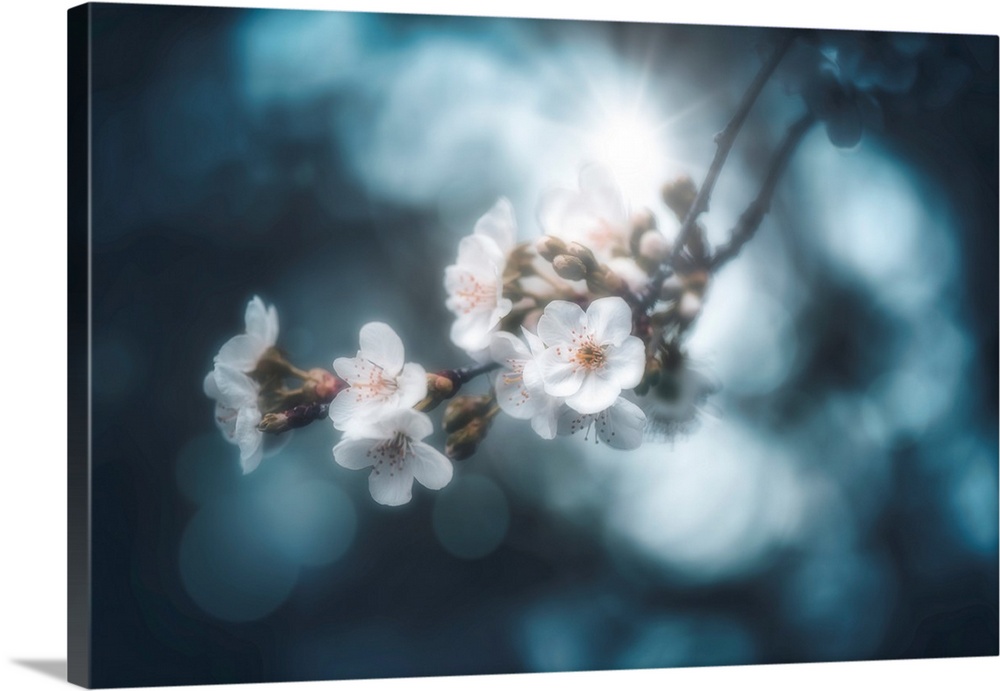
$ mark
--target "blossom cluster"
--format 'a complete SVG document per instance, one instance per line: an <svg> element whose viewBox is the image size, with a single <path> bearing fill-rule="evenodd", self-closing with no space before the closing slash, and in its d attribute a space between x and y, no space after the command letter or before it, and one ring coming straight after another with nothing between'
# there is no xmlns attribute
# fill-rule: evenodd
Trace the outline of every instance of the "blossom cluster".
<svg viewBox="0 0 1000 691"><path fill-rule="evenodd" d="M609 169L593 164L582 169L577 190L555 189L543 199L538 215L544 235L534 242L516 243L518 233L513 208L502 198L476 224L472 234L460 240L457 261L445 269L446 305L455 315L450 340L478 362L493 362L499 369L492 384L495 404L510 417L530 421L531 428L543 439L582 432L616 449L632 449L641 445L648 427L647 413L656 415L658 396L649 392L662 380L697 388L685 410L672 409L672 420L688 422L711 388L705 379L687 376L679 345L683 331L699 313L707 279L707 256L686 252L675 263L680 269L661 276L660 271L672 257L673 247L648 210L631 211ZM686 178L664 188L665 203L682 219L693 199L693 186Z"/></svg>
<svg viewBox="0 0 1000 691"><path fill-rule="evenodd" d="M204 384L205 393L216 401L216 421L228 440L239 446L244 473L254 470L262 459L266 438L326 417L341 436L331 451L336 463L350 469L369 469L369 493L380 504L397 505L411 501L413 480L430 489L441 489L453 478L452 461L466 458L478 450L498 413L526 422L541 439L578 434L614 449L634 449L666 422L674 431L691 422L711 388L703 377L691 376L682 348L683 333L700 311L710 265L696 234L683 251L677 253L649 210L631 211L608 169L592 165L582 169L577 190L555 190L544 198L538 214L544 235L532 241L519 241L515 210L505 198L497 201L459 242L455 263L444 268L445 305L454 316L449 339L475 363L464 368L428 372L422 365L406 361L403 339L387 324L375 321L361 327L357 355L334 359L333 371L297 369L277 347L277 312L255 296L246 309L246 332L224 343ZM683 179L664 188L664 201L681 220L693 197L691 182ZM429 412L448 400L440 423L447 437L443 453L426 441L435 429ZM490 377L488 394L458 394L462 386L481 374Z"/></svg>

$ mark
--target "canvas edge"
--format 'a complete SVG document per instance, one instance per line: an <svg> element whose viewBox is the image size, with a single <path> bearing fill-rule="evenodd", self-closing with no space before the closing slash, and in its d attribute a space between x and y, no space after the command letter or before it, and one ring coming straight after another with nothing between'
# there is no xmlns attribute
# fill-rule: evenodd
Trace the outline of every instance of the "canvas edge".
<svg viewBox="0 0 1000 691"><path fill-rule="evenodd" d="M91 446L90 347L90 142L91 122L90 93L90 50L91 6L81 5L67 10L67 325L68 329L67 352L67 482L67 681L89 689L91 680L91 515L90 450Z"/></svg>

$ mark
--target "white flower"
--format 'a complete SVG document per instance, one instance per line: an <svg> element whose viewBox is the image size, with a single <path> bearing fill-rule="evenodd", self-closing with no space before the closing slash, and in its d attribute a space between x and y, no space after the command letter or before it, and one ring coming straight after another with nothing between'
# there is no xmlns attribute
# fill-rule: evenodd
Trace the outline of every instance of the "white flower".
<svg viewBox="0 0 1000 691"><path fill-rule="evenodd" d="M606 263L609 268L624 281L631 291L635 294L641 294L648 288L649 280L649 275L630 257L623 257L614 257Z"/></svg>
<svg viewBox="0 0 1000 691"><path fill-rule="evenodd" d="M433 432L433 424L427 415L409 408L405 408L390 412L374 421L359 435L346 437L333 448L334 459L340 465L350 469L360 469L373 466L369 479L369 489L374 500L380 504L395 506L407 503L411 498L413 479L429 489L441 489L450 482L453 472L452 464L443 454L421 440Z"/></svg>
<svg viewBox="0 0 1000 691"><path fill-rule="evenodd" d="M261 419L261 413L258 406L259 385L247 375L229 366L220 364L206 376L203 386L206 394L216 401L215 420L227 441L239 446L241 463L244 474L253 471L259 464L263 455L263 434L257 427Z"/></svg>
<svg viewBox="0 0 1000 691"><path fill-rule="evenodd" d="M623 390L633 388L641 381L645 368L645 347L640 339L631 335L632 312L621 297L605 297L592 302L585 313L579 305L564 301L554 301L548 304L538 322L537 333L547 347L537 360L545 392L551 396L562 397L570 408L584 414L597 413L611 406Z"/></svg>
<svg viewBox="0 0 1000 691"><path fill-rule="evenodd" d="M267 307L258 296L254 296L246 308L245 317L246 333L232 337L222 347L214 359L214 369L205 377L203 388L207 396L216 401L215 418L218 427L228 441L239 446L241 462L244 473L252 472L259 464L263 455L263 433L256 428L261 418L258 402L260 386L247 374L256 369L261 356L276 343L278 334L278 316L274 306Z"/></svg>
<svg viewBox="0 0 1000 691"><path fill-rule="evenodd" d="M558 434L563 435L571 435L581 431L585 431L585 439L589 434L592 427L595 433L595 441L599 439L612 448L625 450L637 448L641 445L647 418L640 408L622 397L618 397L611 406L597 413L587 414L580 413L568 407L564 408L558 419Z"/></svg>
<svg viewBox="0 0 1000 691"><path fill-rule="evenodd" d="M401 408L410 408L427 394L426 371L416 363L404 363L404 347L400 338L389 325L372 321L360 329L360 349L354 358L337 358L333 364L336 373L350 385L338 394L330 405L329 414L337 430L348 431L359 425L364 425L385 412Z"/></svg>
<svg viewBox="0 0 1000 691"><path fill-rule="evenodd" d="M686 360L672 368L666 368L661 372L659 382L645 395L638 399L638 403L649 418L645 438L656 441L670 440L681 434L690 433L699 423L699 416L709 397L720 389L720 384L712 378L692 368Z"/></svg>
<svg viewBox="0 0 1000 691"><path fill-rule="evenodd" d="M603 166L592 164L582 168L579 175L579 191L560 189L551 191L543 198L539 211L539 219L544 232L569 242L577 242L589 248L600 263L606 263L614 257L627 254L631 227L626 203L611 171Z"/></svg>
<svg viewBox="0 0 1000 691"><path fill-rule="evenodd" d="M503 366L493 381L497 403L504 412L517 419L530 419L533 430L544 439L552 439L556 434L557 413L562 406L561 400L546 394L535 357L543 352L545 347L539 338L526 330L522 330L528 345L508 332L498 332L493 335L490 347L491 359Z"/></svg>
<svg viewBox="0 0 1000 691"><path fill-rule="evenodd" d="M506 199L501 198L477 223L472 235L464 237L460 242L456 263L445 269L445 287L448 294L445 306L457 316L450 333L453 343L475 357L481 354L489 347L490 335L512 308L512 301L503 297L503 275L508 253L514 244L516 229L512 207Z"/></svg>
<svg viewBox="0 0 1000 691"><path fill-rule="evenodd" d="M261 356L276 343L278 334L278 316L274 306L266 307L264 303L257 295L248 304L245 314L246 333L233 337L223 345L214 361L216 365L224 365L235 369L240 372L250 372L255 369Z"/></svg>

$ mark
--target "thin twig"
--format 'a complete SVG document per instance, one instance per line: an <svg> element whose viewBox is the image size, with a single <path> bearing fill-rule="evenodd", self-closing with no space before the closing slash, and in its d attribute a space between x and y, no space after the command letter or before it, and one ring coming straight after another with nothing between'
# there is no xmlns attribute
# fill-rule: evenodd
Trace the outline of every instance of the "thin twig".
<svg viewBox="0 0 1000 691"><path fill-rule="evenodd" d="M780 147L771 160L765 179L756 198L741 215L736 225L731 231L730 239L718 248L710 262L710 269L715 270L737 255L745 244L752 238L769 209L775 189L783 171L796 148L815 120L811 114L806 114L789 127Z"/></svg>
<svg viewBox="0 0 1000 691"><path fill-rule="evenodd" d="M762 89L790 47L796 36L796 32L788 32L783 37L768 60L760 69L745 93L733 116L722 131L716 136L717 150L708 172L679 231L677 240L672 253L671 260L675 259L683 249L689 240L699 216L708 209L710 198L717 180L739 132Z"/></svg>
<svg viewBox="0 0 1000 691"><path fill-rule="evenodd" d="M639 308L647 312L657 301L663 282L673 274L676 261L688 243L697 225L697 218L707 210L713 189L735 140L759 94L796 38L797 32L789 31L783 37L768 60L760 69L745 93L733 116L722 131L716 136L717 150L705 179L698 191L691 207L685 217L670 256L657 269L651 277L648 290L640 299Z"/></svg>
<svg viewBox="0 0 1000 691"><path fill-rule="evenodd" d="M454 371L457 376L458 381L462 384L466 383L478 376L489 372L500 367L500 363L491 362L480 365L461 368Z"/></svg>

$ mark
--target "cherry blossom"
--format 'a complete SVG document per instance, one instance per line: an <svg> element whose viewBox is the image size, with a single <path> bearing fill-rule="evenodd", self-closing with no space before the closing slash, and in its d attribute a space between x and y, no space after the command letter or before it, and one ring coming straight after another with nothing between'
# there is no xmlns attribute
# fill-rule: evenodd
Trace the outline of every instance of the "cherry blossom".
<svg viewBox="0 0 1000 691"><path fill-rule="evenodd" d="M258 406L259 386L251 377L227 365L216 365L213 371L206 376L203 385L206 395L216 401L215 421L227 441L239 446L241 465L244 473L250 473L259 465L263 455L263 434L257 427L262 417Z"/></svg>
<svg viewBox="0 0 1000 691"><path fill-rule="evenodd" d="M480 358L489 347L491 334L512 308L512 301L503 297L503 275L508 253L513 246L516 235L516 226L512 207L506 199L501 198L477 223L472 234L460 240L456 263L445 268L445 287L448 293L446 307L457 316L450 330L451 341L474 357Z"/></svg>
<svg viewBox="0 0 1000 691"><path fill-rule="evenodd" d="M407 503L411 500L413 479L431 490L441 489L450 482L453 472L451 462L440 452L421 440L433 432L433 424L428 415L408 408L388 412L355 434L349 434L332 449L335 462L346 468L355 470L372 467L369 477L369 490L374 500L382 505L395 506Z"/></svg>
<svg viewBox="0 0 1000 691"><path fill-rule="evenodd" d="M647 417L639 407L622 397L618 397L612 405L597 413L586 414L580 413L567 406L563 410L558 419L558 435L572 435L582 431L587 439L592 429L596 440L600 440L612 448L626 450L637 448L642 444Z"/></svg>
<svg viewBox="0 0 1000 691"><path fill-rule="evenodd" d="M523 333L528 345L510 333L500 332L493 334L490 349L491 358L502 366L494 381L494 387L497 403L504 412L517 419L530 419L533 430L544 439L552 439L556 434L557 414L562 405L561 399L546 394L535 357L545 351L545 346L538 337L525 329Z"/></svg>
<svg viewBox="0 0 1000 691"><path fill-rule="evenodd" d="M607 297L593 301L585 313L579 305L564 301L554 301L548 304L538 322L537 333L547 348L537 359L545 393L565 399L565 403L576 412L587 414L597 413L611 406L623 390L635 387L641 380L645 367L645 346L639 338L631 336L632 314L626 302L620 297Z"/></svg>
<svg viewBox="0 0 1000 691"><path fill-rule="evenodd" d="M337 430L351 431L354 427L367 424L371 419L389 411L411 407L427 394L426 371L418 364L404 362L404 348L402 340L389 325L379 322L371 322L361 328L359 337L360 349L354 358L340 357L332 363L337 374L350 386L339 393L330 405L329 414Z"/></svg>
<svg viewBox="0 0 1000 691"><path fill-rule="evenodd" d="M240 372L250 372L254 370L262 355L276 343L279 329L277 312L274 306L266 306L259 296L254 296L246 308L245 317L246 333L235 336L224 344L214 359L215 364L231 367Z"/></svg>
<svg viewBox="0 0 1000 691"><path fill-rule="evenodd" d="M628 254L629 237L631 230L627 205L612 172L606 167L596 164L590 164L582 168L579 175L578 190L557 189L548 193L542 201L539 210L539 218L544 232L569 242L577 242L589 248L600 262L606 263L614 257Z"/></svg>

